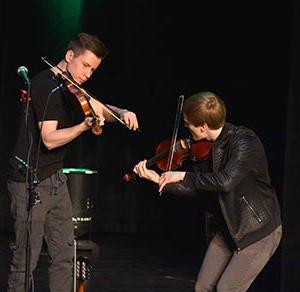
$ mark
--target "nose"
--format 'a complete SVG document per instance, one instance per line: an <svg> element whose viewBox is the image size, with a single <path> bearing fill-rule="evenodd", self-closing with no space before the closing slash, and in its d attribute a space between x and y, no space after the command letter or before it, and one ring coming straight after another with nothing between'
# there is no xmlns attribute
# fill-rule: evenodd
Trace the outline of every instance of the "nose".
<svg viewBox="0 0 300 292"><path fill-rule="evenodd" d="M87 81L91 76L93 73L93 71L89 69L88 69L84 72L84 76Z"/></svg>

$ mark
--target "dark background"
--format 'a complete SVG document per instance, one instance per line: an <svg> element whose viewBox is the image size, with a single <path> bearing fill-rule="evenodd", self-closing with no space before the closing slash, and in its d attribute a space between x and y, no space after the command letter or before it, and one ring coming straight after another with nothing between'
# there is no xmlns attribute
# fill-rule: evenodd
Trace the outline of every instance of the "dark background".
<svg viewBox="0 0 300 292"><path fill-rule="evenodd" d="M40 56L46 56L55 63L61 58L68 41L74 34L83 31L98 35L109 48L109 56L84 86L103 102L132 110L138 115L141 133L132 133L119 123L106 125L98 138L87 132L73 143L65 161L65 167L84 167L98 171L94 178L93 200L94 204L93 221L93 232L142 233L165 237L180 248L195 248L204 249L203 222L199 198L178 198L167 195L159 197L156 188L149 183L142 181L127 184L122 181L122 176L132 168L139 160L152 157L158 144L172 135L178 96L182 94L188 96L199 91L210 90L220 95L228 106L228 120L236 124L242 124L255 130L265 145L272 180L283 208L283 216L286 227L283 244L265 271L264 281L272 282L272 291L297 291L297 278L296 271L299 263L297 217L299 202L298 172L299 121L298 87L299 79L299 3L290 1L234 1L183 1L179 2L151 0L129 1L106 0L98 1L30 1L24 2L0 1L1 38L0 59L0 137L1 141L0 156L1 161L0 176L0 227L4 230L11 230L5 184L8 160L16 136L22 104L19 100L20 90L24 86L16 72L21 64L28 68L30 76L47 67ZM292 264L294 269L287 274L287 266ZM263 280L258 279L258 285L265 286ZM181 136L185 134L181 127L179 131Z"/></svg>

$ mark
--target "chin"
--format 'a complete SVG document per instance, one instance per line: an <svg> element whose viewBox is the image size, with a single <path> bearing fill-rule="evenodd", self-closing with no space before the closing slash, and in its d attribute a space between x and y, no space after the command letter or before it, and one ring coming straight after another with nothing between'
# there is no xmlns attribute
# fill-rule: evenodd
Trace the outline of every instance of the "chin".
<svg viewBox="0 0 300 292"><path fill-rule="evenodd" d="M202 140L203 140L208 138L204 137L192 136L193 140L196 142L198 142Z"/></svg>

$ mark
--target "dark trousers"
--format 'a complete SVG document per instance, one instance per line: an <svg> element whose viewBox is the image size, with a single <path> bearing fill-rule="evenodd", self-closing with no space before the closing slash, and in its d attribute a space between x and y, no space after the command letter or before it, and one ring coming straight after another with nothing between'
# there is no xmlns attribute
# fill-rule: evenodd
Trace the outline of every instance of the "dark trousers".
<svg viewBox="0 0 300 292"><path fill-rule="evenodd" d="M45 240L50 258L49 273L49 287L51 292L70 292L72 288L73 245L73 235L74 229L72 219L73 214L71 201L69 195L66 182L67 179L61 170L41 182L35 189L39 196L41 203L37 204L32 207L32 219L30 223L27 222L28 214L28 192L26 183L14 182L9 180L7 184L9 194L11 202L11 213L14 220L15 242L15 246L10 266L10 271L8 281L8 292L24 292L25 282L26 256L26 241L28 227L30 231L30 243L31 247L30 266L30 281L33 281L32 274L37 265L43 242Z"/></svg>
<svg viewBox="0 0 300 292"><path fill-rule="evenodd" d="M247 291L251 284L272 256L279 245L282 234L282 227L280 226L267 236L242 250L238 252L230 249L219 232L217 233L212 240L209 246L200 269L195 287L195 292L211 292L215 291L222 292L242 292Z"/></svg>

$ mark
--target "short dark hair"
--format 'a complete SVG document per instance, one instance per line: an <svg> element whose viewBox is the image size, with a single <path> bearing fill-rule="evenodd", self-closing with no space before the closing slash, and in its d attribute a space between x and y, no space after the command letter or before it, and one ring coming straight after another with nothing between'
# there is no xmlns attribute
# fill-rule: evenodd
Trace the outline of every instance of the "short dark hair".
<svg viewBox="0 0 300 292"><path fill-rule="evenodd" d="M88 50L92 52L98 57L102 59L104 59L108 54L108 50L106 46L104 44L97 36L90 34L82 32L75 37L70 41L67 47L67 50L72 50L76 54L81 54L84 50Z"/></svg>
<svg viewBox="0 0 300 292"><path fill-rule="evenodd" d="M183 108L183 113L185 114L188 121L190 123L197 127L197 126L201 126L206 123L210 129L218 129L224 125L226 118L226 107L222 99L214 93L209 91L204 91L193 95L186 99Z"/></svg>

